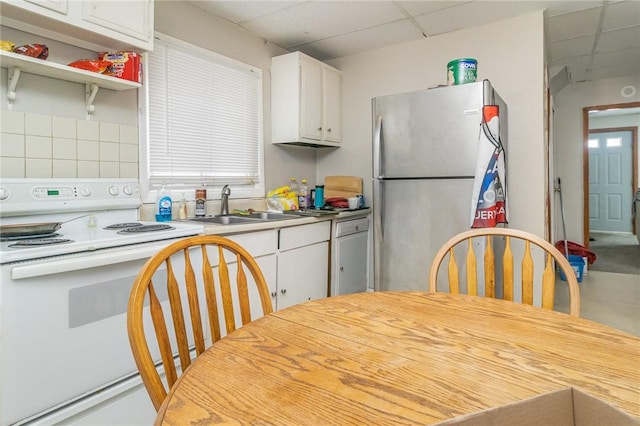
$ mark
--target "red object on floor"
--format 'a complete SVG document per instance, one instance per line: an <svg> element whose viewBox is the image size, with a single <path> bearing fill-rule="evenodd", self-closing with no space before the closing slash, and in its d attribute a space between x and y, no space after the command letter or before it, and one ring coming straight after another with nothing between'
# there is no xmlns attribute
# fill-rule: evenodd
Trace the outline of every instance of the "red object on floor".
<svg viewBox="0 0 640 426"><path fill-rule="evenodd" d="M589 265L593 264L596 260L596 254L585 247L577 243L567 240L568 254L571 255L578 255L587 258ZM565 249L565 240L560 240L555 243L555 247L562 253L566 256Z"/></svg>

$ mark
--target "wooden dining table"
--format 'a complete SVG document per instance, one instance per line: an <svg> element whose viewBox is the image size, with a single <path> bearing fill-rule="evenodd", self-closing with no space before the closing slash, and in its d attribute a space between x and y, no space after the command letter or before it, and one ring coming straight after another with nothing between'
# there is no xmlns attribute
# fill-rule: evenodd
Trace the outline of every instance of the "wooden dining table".
<svg viewBox="0 0 640 426"><path fill-rule="evenodd" d="M640 338L591 321L535 307L495 299L443 293L411 292L372 292L340 296L311 301L272 313L240 328L217 342L196 360L171 390L156 418L157 425L217 424L221 423L275 425L378 425L429 424L570 387L576 388L640 420Z"/></svg>

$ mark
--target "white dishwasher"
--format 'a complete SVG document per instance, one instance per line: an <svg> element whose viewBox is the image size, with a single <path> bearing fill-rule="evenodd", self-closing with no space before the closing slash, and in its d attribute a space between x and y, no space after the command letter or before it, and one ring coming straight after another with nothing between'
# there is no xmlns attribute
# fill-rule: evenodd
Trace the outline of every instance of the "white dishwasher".
<svg viewBox="0 0 640 426"><path fill-rule="evenodd" d="M351 219L336 220L334 224L334 235L332 251L332 265L331 296L363 292L367 291L368 281L369 220L369 216Z"/></svg>

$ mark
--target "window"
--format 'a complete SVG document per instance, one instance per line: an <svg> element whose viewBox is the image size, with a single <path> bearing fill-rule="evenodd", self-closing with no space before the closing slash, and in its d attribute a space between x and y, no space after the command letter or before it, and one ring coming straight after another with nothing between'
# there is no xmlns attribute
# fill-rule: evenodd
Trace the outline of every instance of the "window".
<svg viewBox="0 0 640 426"><path fill-rule="evenodd" d="M606 140L606 144L607 148L617 147L621 147L622 145L622 138L616 137L618 138L607 138Z"/></svg>
<svg viewBox="0 0 640 426"><path fill-rule="evenodd" d="M261 70L192 45L164 36L157 36L154 51L149 53L147 63L148 147L147 156L143 160L143 166L146 170L146 187L152 191L164 183L174 192L188 192L204 184L213 191L207 195L210 199L218 196L215 189L227 184L231 185L233 198L257 196L264 196L262 105L262 74Z"/></svg>
<svg viewBox="0 0 640 426"><path fill-rule="evenodd" d="M599 139L589 139L588 142L588 148L598 148L599 146Z"/></svg>

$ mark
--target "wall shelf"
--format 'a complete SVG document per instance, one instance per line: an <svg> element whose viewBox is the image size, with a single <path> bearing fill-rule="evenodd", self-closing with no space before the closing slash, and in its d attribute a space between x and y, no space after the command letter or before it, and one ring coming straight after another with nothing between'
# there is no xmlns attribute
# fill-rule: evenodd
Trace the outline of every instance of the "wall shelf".
<svg viewBox="0 0 640 426"><path fill-rule="evenodd" d="M18 68L23 72L59 79L72 82L87 84L97 84L100 88L104 88L118 91L136 89L142 86L142 84L122 79L116 77L106 76L88 71L79 69L65 65L52 62L10 52L0 51L0 67L7 68Z"/></svg>
<svg viewBox="0 0 640 426"><path fill-rule="evenodd" d="M12 109L12 104L16 97L16 89L21 73L27 73L54 78L66 81L85 84L87 89L87 112L90 116L94 111L93 101L99 88L104 88L117 91L137 89L143 86L139 83L115 77L107 76L96 73L45 60L34 58L28 56L5 51L0 51L0 67L8 68L8 87L7 96L9 109Z"/></svg>

